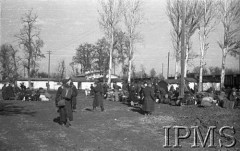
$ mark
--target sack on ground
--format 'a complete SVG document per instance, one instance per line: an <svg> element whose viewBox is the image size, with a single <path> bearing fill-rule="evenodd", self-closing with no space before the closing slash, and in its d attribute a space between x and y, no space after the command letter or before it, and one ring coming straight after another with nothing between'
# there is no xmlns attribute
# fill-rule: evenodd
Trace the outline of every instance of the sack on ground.
<svg viewBox="0 0 240 151"><path fill-rule="evenodd" d="M204 97L201 102L201 105L204 106L212 106L213 102L213 98L211 97Z"/></svg>
<svg viewBox="0 0 240 151"><path fill-rule="evenodd" d="M57 102L57 106L60 107L65 106L65 101L66 100L62 99L61 100Z"/></svg>

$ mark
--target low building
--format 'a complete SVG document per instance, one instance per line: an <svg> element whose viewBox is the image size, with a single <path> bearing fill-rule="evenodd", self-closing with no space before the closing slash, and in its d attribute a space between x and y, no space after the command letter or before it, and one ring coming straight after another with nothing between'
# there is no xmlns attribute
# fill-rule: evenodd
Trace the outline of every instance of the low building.
<svg viewBox="0 0 240 151"><path fill-rule="evenodd" d="M47 89L48 78L31 78L31 87L34 89L38 89L40 88ZM52 90L57 90L60 85L61 87L61 83L58 80L54 78L50 78L49 81L49 89ZM29 87L29 84L28 79L24 78L19 78L21 79L17 80L17 86L19 86L23 83L26 87Z"/></svg>
<svg viewBox="0 0 240 151"><path fill-rule="evenodd" d="M168 79L164 80L168 83L168 91L172 85L173 86L175 90L178 86L179 88L180 82L181 84L181 79ZM197 80L194 78L185 78L185 82L187 83L190 88L194 90L194 86L197 84Z"/></svg>

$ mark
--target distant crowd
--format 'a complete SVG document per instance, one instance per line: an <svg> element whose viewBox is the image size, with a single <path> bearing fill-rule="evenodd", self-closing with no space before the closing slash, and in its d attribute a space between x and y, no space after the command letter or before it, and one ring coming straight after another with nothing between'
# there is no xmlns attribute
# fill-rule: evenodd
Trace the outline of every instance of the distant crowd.
<svg viewBox="0 0 240 151"><path fill-rule="evenodd" d="M20 86L15 85L17 84L9 83L5 83L2 88L2 96L3 100L14 100L31 101L49 101L51 99L51 95L46 91L42 88L36 89L38 90L33 90L29 88L28 88L23 84L25 83L21 83Z"/></svg>
<svg viewBox="0 0 240 151"><path fill-rule="evenodd" d="M184 96L180 96L180 92L178 87L175 88L172 86L168 89L167 85L163 86L158 82L153 83L150 81L144 81L136 82L129 84L123 82L120 86L115 83L110 87L104 82L96 81L90 88L90 94L86 93L86 95L89 95L93 97L92 107L92 111L96 111L98 106L103 113L105 111L104 104L104 100L114 101L118 101L129 105L139 107L145 115L150 115L154 112L156 103L160 103L172 105L176 106L189 105L209 106L216 105L220 107L225 108L233 109L239 107L240 103L240 93L238 89L232 88L222 89L221 91L217 91L212 87L207 90L207 92L197 92L197 85L192 89L186 84L184 88ZM55 104L58 110L60 116L59 123L62 125L71 126L70 122L73 120L73 114L76 110L78 91L76 87L70 79L64 79L61 85L58 89L55 98ZM44 99L48 100L52 99L51 95L46 91L41 88L37 90L31 90L22 83L19 87L10 83L3 85L2 92L2 98L5 100L11 100L34 101L44 101ZM45 98L42 97L44 94Z"/></svg>

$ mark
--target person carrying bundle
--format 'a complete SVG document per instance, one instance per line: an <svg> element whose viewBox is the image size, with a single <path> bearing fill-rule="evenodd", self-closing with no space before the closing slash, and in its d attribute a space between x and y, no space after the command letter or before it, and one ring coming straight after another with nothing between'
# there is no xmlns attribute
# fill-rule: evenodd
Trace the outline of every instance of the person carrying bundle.
<svg viewBox="0 0 240 151"><path fill-rule="evenodd" d="M70 84L71 80L67 79L64 79L62 82L62 86L58 88L55 101L56 101L56 106L59 108L58 111L60 115L60 124L63 125L63 124L67 126L65 127L69 127L71 125L70 122L71 121L73 121L72 104L71 100L72 96L72 87L71 89Z"/></svg>

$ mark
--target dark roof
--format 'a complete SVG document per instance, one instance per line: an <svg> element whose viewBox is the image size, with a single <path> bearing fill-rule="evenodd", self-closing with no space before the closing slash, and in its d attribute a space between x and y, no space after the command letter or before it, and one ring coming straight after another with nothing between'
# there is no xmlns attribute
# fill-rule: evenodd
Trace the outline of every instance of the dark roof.
<svg viewBox="0 0 240 151"><path fill-rule="evenodd" d="M180 84L181 80L182 79L167 79L163 81L167 82L169 84ZM188 82L192 82L197 83L197 80L194 78L185 78L185 81Z"/></svg>
<svg viewBox="0 0 240 151"><path fill-rule="evenodd" d="M74 82L94 82L94 79L88 79L85 77L71 77L71 80Z"/></svg>
<svg viewBox="0 0 240 151"><path fill-rule="evenodd" d="M221 81L220 76L214 76L210 75L212 76L208 75L210 76L203 76L203 80L202 80L204 83L209 82L219 83Z"/></svg>
<svg viewBox="0 0 240 151"><path fill-rule="evenodd" d="M32 78L29 80L34 81L48 81L48 78ZM28 81L28 78L20 78L16 81ZM53 81L58 82L59 80L55 78L49 78L49 81Z"/></svg>
<svg viewBox="0 0 240 151"><path fill-rule="evenodd" d="M122 82L124 81L118 78L114 78L110 80L112 81L110 82ZM105 78L101 77L102 78L96 78L101 82L105 81L103 80L107 81L108 79L109 78Z"/></svg>

